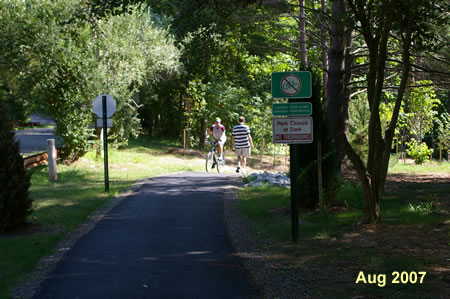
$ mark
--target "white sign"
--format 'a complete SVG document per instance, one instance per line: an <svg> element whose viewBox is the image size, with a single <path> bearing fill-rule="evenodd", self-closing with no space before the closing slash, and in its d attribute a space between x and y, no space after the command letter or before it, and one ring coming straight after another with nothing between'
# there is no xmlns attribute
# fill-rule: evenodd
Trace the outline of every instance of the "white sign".
<svg viewBox="0 0 450 299"><path fill-rule="evenodd" d="M110 118L116 111L116 102L112 97L112 96L105 94L101 94L94 99L93 104L93 111L98 117L102 118L103 116L103 106L102 97L106 95L106 114L107 118Z"/></svg>
<svg viewBox="0 0 450 299"><path fill-rule="evenodd" d="M97 119L97 127L99 128L103 128L103 119L101 118L99 119ZM107 128L111 128L113 124L112 119L107 119Z"/></svg>
<svg viewBox="0 0 450 299"><path fill-rule="evenodd" d="M308 144L313 142L313 120L311 116L296 116L298 117L273 118L273 143L299 144Z"/></svg>
<svg viewBox="0 0 450 299"><path fill-rule="evenodd" d="M299 77L294 74L289 74L285 76L281 79L280 85L281 91L286 95L291 96L299 93L302 87L301 81Z"/></svg>

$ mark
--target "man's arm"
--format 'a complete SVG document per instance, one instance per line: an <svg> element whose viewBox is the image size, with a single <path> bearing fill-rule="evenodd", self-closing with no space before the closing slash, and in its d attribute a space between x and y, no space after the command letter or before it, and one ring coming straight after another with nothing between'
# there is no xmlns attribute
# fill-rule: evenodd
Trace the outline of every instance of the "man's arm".
<svg viewBox="0 0 450 299"><path fill-rule="evenodd" d="M250 134L248 134L248 137L250 144L252 150L254 147L252 139Z"/></svg>
<svg viewBox="0 0 450 299"><path fill-rule="evenodd" d="M212 125L207 132L205 138L205 143L206 141L209 137L210 135L213 131Z"/></svg>
<svg viewBox="0 0 450 299"><path fill-rule="evenodd" d="M233 151L235 147L235 138L236 137L232 136L232 147Z"/></svg>

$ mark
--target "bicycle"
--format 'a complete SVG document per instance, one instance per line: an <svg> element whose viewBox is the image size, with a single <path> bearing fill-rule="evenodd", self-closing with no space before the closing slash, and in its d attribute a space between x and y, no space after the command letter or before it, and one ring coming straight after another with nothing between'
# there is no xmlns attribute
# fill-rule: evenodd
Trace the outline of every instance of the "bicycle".
<svg viewBox="0 0 450 299"><path fill-rule="evenodd" d="M210 172L212 169L216 168L217 172L220 173L223 171L225 164L224 154L221 161L217 158L216 151L218 151L218 140L214 141L213 145L211 149L208 153L206 159L206 172Z"/></svg>

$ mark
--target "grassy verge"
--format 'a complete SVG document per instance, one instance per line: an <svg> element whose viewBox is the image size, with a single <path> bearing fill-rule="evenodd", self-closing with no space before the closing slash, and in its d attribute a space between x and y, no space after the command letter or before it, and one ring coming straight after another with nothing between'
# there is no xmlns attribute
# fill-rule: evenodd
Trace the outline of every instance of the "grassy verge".
<svg viewBox="0 0 450 299"><path fill-rule="evenodd" d="M41 128L53 128L56 126L48 124L44 124L42 125L37 125L27 126L15 127L14 130L15 131L23 130L27 130Z"/></svg>
<svg viewBox="0 0 450 299"><path fill-rule="evenodd" d="M291 243L290 204L289 190L276 187L255 187L239 190L239 209L253 221L253 232L267 240L265 248L269 256L273 257L271 263L301 281L310 290L312 297L334 298L367 297L426 298L435 298L447 290L445 279L447 271L448 231L448 197L450 186L445 178L437 182L417 181L413 179L407 182L400 181L390 184L381 205L384 223L380 225L358 226L354 225L361 216L363 205L361 188L355 183L345 182L339 192L336 204L330 207L325 215L317 212L300 213L300 243L295 245ZM415 276L409 273L427 272L423 283L393 283L395 271ZM379 280L374 283L355 283L361 270L368 280L368 273ZM415 172L422 173L421 169Z"/></svg>
<svg viewBox="0 0 450 299"><path fill-rule="evenodd" d="M128 146L119 150L110 150L109 157L110 193L104 193L103 158L97 158L94 152L89 153L84 157L70 166L58 165L58 181L53 183L48 181L48 169L44 166L32 169L32 185L30 189L31 196L34 200L33 206L34 210L30 218L33 223L32 230L20 233L18 232L0 236L0 298L9 298L12 287L28 274L43 256L51 254L60 240L69 232L85 221L89 215L112 198L122 193L138 180L162 174L183 171L203 171L203 160L167 154L167 146L178 146L172 141L142 137L136 140L132 140Z"/></svg>
<svg viewBox="0 0 450 299"><path fill-rule="evenodd" d="M392 155L389 164L389 174L400 173L450 173L450 162L443 160L442 162L432 161L427 161L421 165L416 165L413 160L406 160L406 164L398 155Z"/></svg>

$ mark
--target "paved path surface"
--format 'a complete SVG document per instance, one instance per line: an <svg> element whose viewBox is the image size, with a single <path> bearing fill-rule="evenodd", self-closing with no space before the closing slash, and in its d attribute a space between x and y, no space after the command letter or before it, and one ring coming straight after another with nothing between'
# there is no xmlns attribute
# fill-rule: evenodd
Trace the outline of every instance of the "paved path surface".
<svg viewBox="0 0 450 299"><path fill-rule="evenodd" d="M234 256L231 244L227 235L223 212L223 186L227 185L228 174L182 173L147 179L135 192L124 199L103 218L89 233L82 237L60 262L38 290L33 298L254 298L260 295L257 289L251 284L250 277L241 264L241 260Z"/></svg>
<svg viewBox="0 0 450 299"><path fill-rule="evenodd" d="M21 154L26 154L43 152L47 152L47 139L55 139L54 128L49 127L47 128L39 128L24 130L17 130L15 134L16 138L19 142ZM34 113L31 117L31 122L38 122L42 125L55 125L55 122L51 119ZM58 141L57 144L58 147Z"/></svg>

